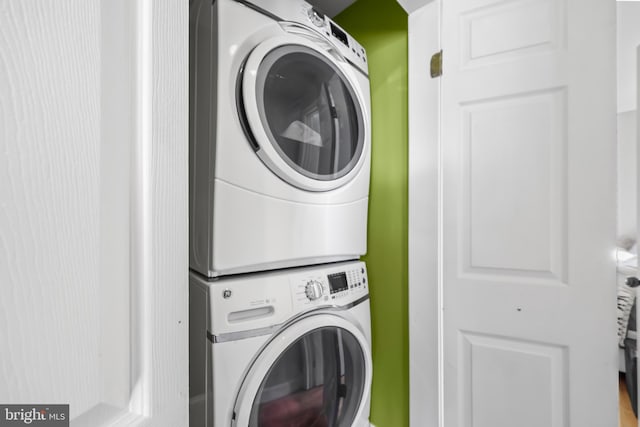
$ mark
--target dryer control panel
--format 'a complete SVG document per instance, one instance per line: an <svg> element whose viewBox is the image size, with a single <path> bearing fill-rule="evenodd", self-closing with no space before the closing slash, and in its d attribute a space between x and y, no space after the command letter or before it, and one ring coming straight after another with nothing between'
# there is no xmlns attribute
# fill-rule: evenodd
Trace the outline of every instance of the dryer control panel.
<svg viewBox="0 0 640 427"><path fill-rule="evenodd" d="M368 68L366 52L363 46L360 44L335 22L318 10L305 2L301 6L301 12L296 18L303 23L321 33L335 45L344 57L350 62L366 74L368 74Z"/></svg>
<svg viewBox="0 0 640 427"><path fill-rule="evenodd" d="M330 18L321 11L310 4L303 0L296 1L288 0L239 0L240 2L249 3L265 13L273 16L275 20L284 21L295 22L313 30L328 39L331 43L348 61L359 69L366 75L368 75L368 65L366 51L355 39Z"/></svg>
<svg viewBox="0 0 640 427"><path fill-rule="evenodd" d="M294 275L290 279L294 306L298 310L303 311L312 307L326 305L345 306L363 297L368 295L368 284L365 263L357 262L346 265L337 265L333 267L326 267L306 274Z"/></svg>

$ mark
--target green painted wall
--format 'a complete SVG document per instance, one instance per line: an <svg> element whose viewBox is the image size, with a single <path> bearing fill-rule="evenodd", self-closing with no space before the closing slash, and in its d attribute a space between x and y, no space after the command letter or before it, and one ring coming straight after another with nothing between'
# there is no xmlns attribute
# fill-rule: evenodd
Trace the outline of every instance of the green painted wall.
<svg viewBox="0 0 640 427"><path fill-rule="evenodd" d="M365 47L368 57L372 99L372 172L370 194L368 233L368 253L364 258L368 267L371 298L374 368L371 421L378 427L405 427L409 425L408 326L408 97L408 24L407 15L395 0L360 0L339 15L335 20Z"/></svg>

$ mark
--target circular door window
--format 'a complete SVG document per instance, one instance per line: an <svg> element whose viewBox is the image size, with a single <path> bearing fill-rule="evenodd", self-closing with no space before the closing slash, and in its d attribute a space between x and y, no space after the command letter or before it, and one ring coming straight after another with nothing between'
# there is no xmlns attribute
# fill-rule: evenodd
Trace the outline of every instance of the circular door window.
<svg viewBox="0 0 640 427"><path fill-rule="evenodd" d="M311 427L351 427L363 414L363 401L368 398L371 379L371 360L367 342L359 329L345 320L331 315L315 315L297 322L276 336L255 361L247 375L239 393L234 410L235 425L254 427Z"/></svg>
<svg viewBox="0 0 640 427"><path fill-rule="evenodd" d="M301 337L287 348L269 370L262 382L255 397L249 423L249 427L294 426L324 426L349 427L353 424L363 395L365 379L365 357L355 337L347 331L337 328L320 328Z"/></svg>
<svg viewBox="0 0 640 427"><path fill-rule="evenodd" d="M325 190L335 188L351 178L350 173L356 171L365 146L364 119L359 99L352 85L333 57L301 41L293 43L289 40L264 43L254 50L247 62L243 84L244 107L249 126L259 146L257 153L266 165L281 178L290 183L309 190ZM296 178L295 174L317 182L338 182L337 185L315 185Z"/></svg>

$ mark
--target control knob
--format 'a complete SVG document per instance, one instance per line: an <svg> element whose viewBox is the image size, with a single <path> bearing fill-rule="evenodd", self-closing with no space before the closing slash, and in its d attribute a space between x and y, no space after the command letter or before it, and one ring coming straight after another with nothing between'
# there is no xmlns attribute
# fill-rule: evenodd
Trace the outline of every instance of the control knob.
<svg viewBox="0 0 640 427"><path fill-rule="evenodd" d="M319 12L313 8L309 8L307 13L309 19L314 25L318 27L322 27L324 24L324 16Z"/></svg>
<svg viewBox="0 0 640 427"><path fill-rule="evenodd" d="M317 299L321 297L323 292L322 284L315 280L310 280L306 285L305 292L308 299L312 301Z"/></svg>

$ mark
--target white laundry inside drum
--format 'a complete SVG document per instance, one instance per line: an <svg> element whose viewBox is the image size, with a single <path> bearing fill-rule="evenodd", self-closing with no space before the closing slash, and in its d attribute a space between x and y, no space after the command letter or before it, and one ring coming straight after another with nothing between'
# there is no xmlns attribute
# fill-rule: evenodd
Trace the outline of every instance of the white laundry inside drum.
<svg viewBox="0 0 640 427"><path fill-rule="evenodd" d="M309 126L296 119L281 134L281 136L291 140L319 147L323 146L321 135Z"/></svg>

